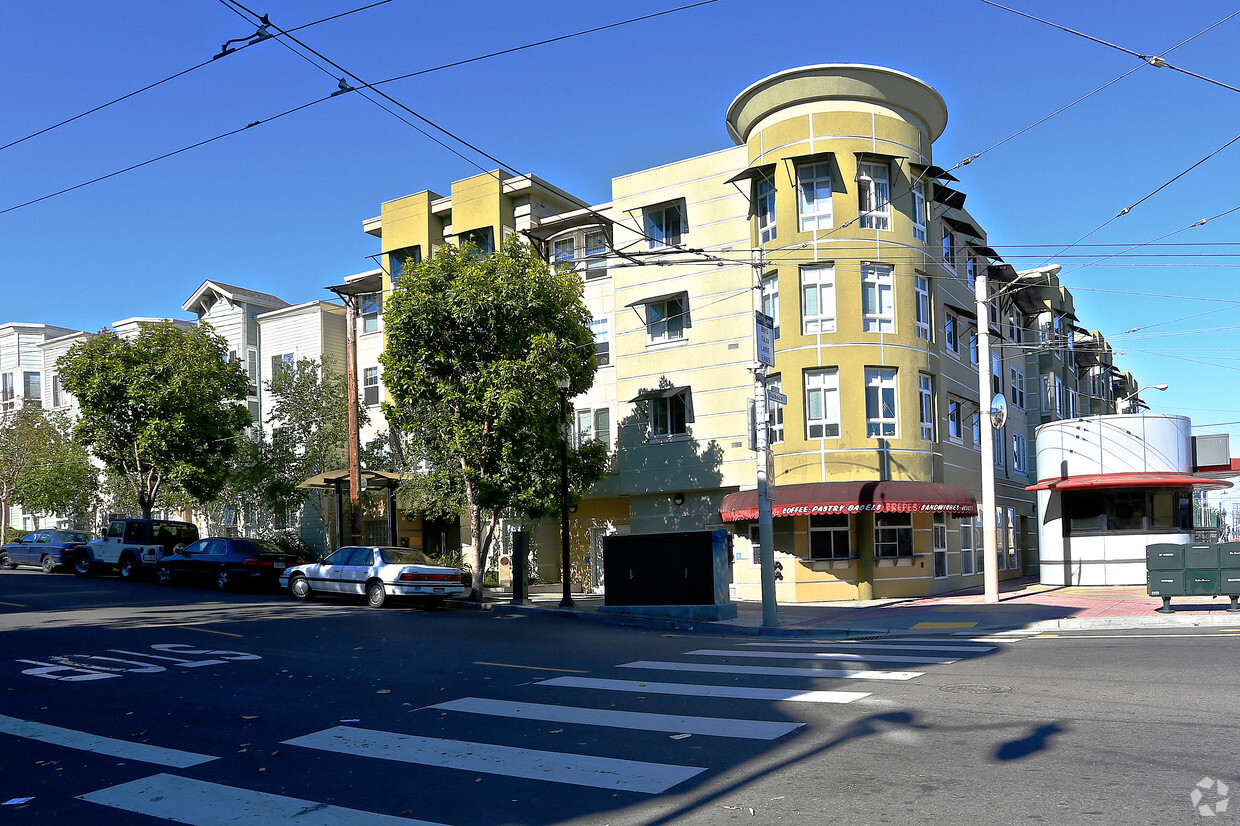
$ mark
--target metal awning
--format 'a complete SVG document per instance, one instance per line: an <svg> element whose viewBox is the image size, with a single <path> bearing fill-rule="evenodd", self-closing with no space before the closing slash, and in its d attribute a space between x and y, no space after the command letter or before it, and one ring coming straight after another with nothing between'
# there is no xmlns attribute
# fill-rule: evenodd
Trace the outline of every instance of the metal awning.
<svg viewBox="0 0 1240 826"><path fill-rule="evenodd" d="M339 486L347 487L349 483L349 469L342 469L325 472L309 478L298 485L299 488L332 490ZM367 489L397 488L406 477L399 474L367 469L362 469L359 475Z"/></svg>
<svg viewBox="0 0 1240 826"><path fill-rule="evenodd" d="M972 320L976 321L977 317L975 310L956 305L949 303L945 303L944 306L958 315L965 317Z"/></svg>
<svg viewBox="0 0 1240 826"><path fill-rule="evenodd" d="M938 180L944 180L958 182L959 179L940 167L935 165L927 165L915 163L910 163L910 167L923 179Z"/></svg>
<svg viewBox="0 0 1240 826"><path fill-rule="evenodd" d="M806 515L872 513L939 513L960 516L971 516L977 513L976 498L964 488L944 483L909 481L849 481L776 485L772 512L775 517ZM725 522L751 521L758 518L757 490L745 490L727 494L720 505L721 519Z"/></svg>
<svg viewBox="0 0 1240 826"><path fill-rule="evenodd" d="M1096 474L1063 477L1056 479L1039 480L1037 484L1025 487L1027 491L1054 490L1076 490L1094 488L1184 488L1223 489L1232 487L1232 483L1224 480L1199 476L1189 473L1167 472L1132 472L1130 473Z"/></svg>
<svg viewBox="0 0 1240 826"><path fill-rule="evenodd" d="M331 286L324 288L340 295L363 295L382 291L382 269L353 279L339 285Z"/></svg>
<svg viewBox="0 0 1240 826"><path fill-rule="evenodd" d="M965 194L954 189L938 184L934 184L933 191L932 200L945 206L952 209L962 209L966 198Z"/></svg>
<svg viewBox="0 0 1240 826"><path fill-rule="evenodd" d="M685 295L687 291L680 290L673 292L643 298L625 305L626 308L630 308L664 301L679 296Z"/></svg>
<svg viewBox="0 0 1240 826"><path fill-rule="evenodd" d="M530 228L521 232L534 240L544 242L561 233L587 226L604 226L609 222L595 211L584 211L577 214L547 222L539 226Z"/></svg>
<svg viewBox="0 0 1240 826"><path fill-rule="evenodd" d="M743 181L752 181L758 178L772 179L776 164L772 163L747 168L725 181L727 184L739 183Z"/></svg>
<svg viewBox="0 0 1240 826"><path fill-rule="evenodd" d="M965 221L944 217L943 221L951 227L956 232L981 240L983 236L973 224Z"/></svg>
<svg viewBox="0 0 1240 826"><path fill-rule="evenodd" d="M629 400L632 403L660 398L669 398L689 390L691 386L675 386L671 387L662 387L643 391L633 398Z"/></svg>
<svg viewBox="0 0 1240 826"><path fill-rule="evenodd" d="M902 156L869 151L853 152L857 159L863 161L870 159L889 162L893 160L899 161L907 159Z"/></svg>

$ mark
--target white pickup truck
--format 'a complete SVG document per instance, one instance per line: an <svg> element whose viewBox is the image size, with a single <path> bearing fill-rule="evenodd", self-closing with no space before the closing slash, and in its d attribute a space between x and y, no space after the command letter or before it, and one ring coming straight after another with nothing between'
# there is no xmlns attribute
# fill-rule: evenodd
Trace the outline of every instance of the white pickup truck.
<svg viewBox="0 0 1240 826"><path fill-rule="evenodd" d="M198 528L191 523L157 519L123 519L113 519L103 539L96 540L76 550L73 560L73 570L76 575L86 577L105 569L115 568L123 579L135 579L141 572L153 570L156 560L182 549L199 538Z"/></svg>

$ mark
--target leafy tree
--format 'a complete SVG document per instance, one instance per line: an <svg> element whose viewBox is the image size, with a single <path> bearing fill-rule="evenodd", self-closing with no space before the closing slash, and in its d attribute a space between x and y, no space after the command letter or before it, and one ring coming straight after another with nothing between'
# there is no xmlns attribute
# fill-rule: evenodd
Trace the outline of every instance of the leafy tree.
<svg viewBox="0 0 1240 826"><path fill-rule="evenodd" d="M50 438L53 427L44 416L41 409L33 405L24 405L18 409L0 414L0 544L7 544L9 511L11 506L17 503L22 487L35 467L45 462L43 444Z"/></svg>
<svg viewBox="0 0 1240 826"><path fill-rule="evenodd" d="M390 401L383 405L388 421L403 434L411 461L421 461L408 492L423 510L442 517L467 512L472 539L473 599L481 599L482 579L498 520L509 514L538 518L558 511L560 504L560 448L565 426L557 380L568 379L570 397L590 388L595 374L594 344L579 277L567 270L552 270L527 244L512 236L495 255L481 257L471 245L444 245L432 259L407 266L385 308L386 344L382 359ZM570 450L571 496L575 499L604 475L607 448L595 440Z"/></svg>
<svg viewBox="0 0 1240 826"><path fill-rule="evenodd" d="M75 427L76 436L103 462L109 474L126 482L145 517L149 518L170 488L179 488L197 501L210 501L224 485L237 441L251 421L244 403L248 381L239 364L228 362L226 341L203 325L185 329L170 322L144 325L136 337L126 340L106 328L98 335L77 344L57 363L64 387L78 399L81 411Z"/></svg>
<svg viewBox="0 0 1240 826"><path fill-rule="evenodd" d="M97 499L98 473L85 446L74 438L72 422L64 413L44 412L35 407L30 409L39 411L43 421L36 429L38 442L36 447L37 459L22 476L14 494L14 501L28 511L38 513L54 513L81 518L91 511Z"/></svg>

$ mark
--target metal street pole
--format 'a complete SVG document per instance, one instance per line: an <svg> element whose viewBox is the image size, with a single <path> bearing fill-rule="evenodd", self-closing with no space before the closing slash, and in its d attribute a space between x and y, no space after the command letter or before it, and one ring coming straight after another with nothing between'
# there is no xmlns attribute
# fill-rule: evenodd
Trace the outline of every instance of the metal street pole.
<svg viewBox="0 0 1240 826"><path fill-rule="evenodd" d="M571 594L570 571L569 501L568 470L568 411L567 407L568 387L560 389L561 460L561 545L562 579L563 587L560 607L574 607L574 602Z"/></svg>
<svg viewBox="0 0 1240 826"><path fill-rule="evenodd" d="M998 588L995 478L993 432L991 417L991 399L994 393L990 385L990 352L988 300L988 280L985 266L979 268L975 280L975 299L978 333L980 447L982 484L980 509L982 518L984 593L984 603L998 603Z"/></svg>
<svg viewBox="0 0 1240 826"><path fill-rule="evenodd" d="M778 613L774 561L772 509L773 492L772 481L768 477L769 457L767 399L767 367L773 364L773 343L768 354L763 345L763 281L764 269L763 252L760 248L753 253L756 363L754 370L755 378L755 433L757 484L759 519L759 541L762 613L762 626L767 627L778 627Z"/></svg>

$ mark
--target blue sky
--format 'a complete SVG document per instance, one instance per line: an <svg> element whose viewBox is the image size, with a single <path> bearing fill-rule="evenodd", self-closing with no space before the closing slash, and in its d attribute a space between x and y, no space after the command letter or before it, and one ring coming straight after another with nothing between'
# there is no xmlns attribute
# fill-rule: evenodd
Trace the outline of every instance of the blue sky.
<svg viewBox="0 0 1240 826"><path fill-rule="evenodd" d="M1036 266L1105 223L1085 244L1143 244L1240 205L1237 142L1122 217L1112 217L1240 134L1240 94L1168 68L1147 66L1022 135L1020 130L1138 66L1139 59L974 0L850 4L805 0L719 0L690 10L384 85L386 93L518 170L538 175L592 202L607 201L611 177L725 147L724 112L736 93L762 77L799 65L846 61L886 66L915 75L938 89L949 106L949 126L933 151L944 168L1011 138L956 173L994 248L1019 268ZM360 229L382 201L428 188L446 192L450 182L478 170L356 94L348 94L107 181L0 215L0 319L95 329L122 317L172 314L206 277L270 292L294 303L328 296L321 287L369 267L379 243ZM1117 246L1075 248L1056 256L1085 325L1103 332L1143 384L1168 383L1170 390L1144 394L1155 411L1189 414L1202 432L1231 432L1234 456L1240 449L1240 289L1236 287L1237 247L1200 245L1237 243L1240 211L1089 267L1082 256L1120 252ZM10 0L0 5L6 102L1 145L201 62L254 29L218 0ZM307 103L336 89L336 80L269 40L78 121L0 151L0 211ZM299 38L364 79L375 81L675 7L671 0L393 2L297 32ZM1144 54L1161 54L1231 13L1209 0L1107 2L1013 1L1015 7ZM1239 16L1165 55L1168 63L1240 87ZM287 29L365 5L367 0L270 0L251 7ZM461 149L487 169L495 164Z"/></svg>

